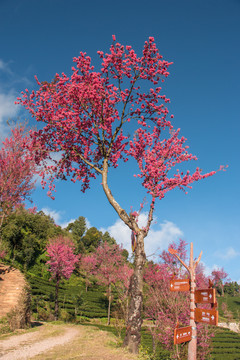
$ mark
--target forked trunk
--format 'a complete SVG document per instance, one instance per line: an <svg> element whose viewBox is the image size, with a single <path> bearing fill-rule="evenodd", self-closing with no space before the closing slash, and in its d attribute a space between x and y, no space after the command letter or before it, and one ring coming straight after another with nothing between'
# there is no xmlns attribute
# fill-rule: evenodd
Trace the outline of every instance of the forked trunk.
<svg viewBox="0 0 240 360"><path fill-rule="evenodd" d="M143 291L143 273L146 257L144 250L144 235L140 232L137 236L137 244L135 252L134 272L131 278L129 291L130 299L127 324L126 325L126 333L123 345L128 347L129 351L133 353L138 353L139 347L141 340L142 313Z"/></svg>

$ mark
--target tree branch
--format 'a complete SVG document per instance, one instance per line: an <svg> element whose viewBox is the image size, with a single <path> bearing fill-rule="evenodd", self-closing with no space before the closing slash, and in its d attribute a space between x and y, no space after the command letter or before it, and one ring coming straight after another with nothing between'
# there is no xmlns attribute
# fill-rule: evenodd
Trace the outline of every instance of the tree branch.
<svg viewBox="0 0 240 360"><path fill-rule="evenodd" d="M125 210L121 208L121 207L118 203L114 198L108 186L108 164L107 159L104 159L102 174L102 183L103 189L106 195L109 202L113 207L118 214L119 216L130 229L136 232L136 233L140 231L135 220L129 217Z"/></svg>

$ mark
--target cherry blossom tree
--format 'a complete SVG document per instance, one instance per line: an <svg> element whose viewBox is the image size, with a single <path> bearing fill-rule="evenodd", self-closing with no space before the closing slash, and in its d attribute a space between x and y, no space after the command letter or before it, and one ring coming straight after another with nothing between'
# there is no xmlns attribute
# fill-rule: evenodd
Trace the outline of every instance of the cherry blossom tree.
<svg viewBox="0 0 240 360"><path fill-rule="evenodd" d="M97 263L96 258L93 253L90 255L86 255L82 256L80 261L79 264L79 270L80 272L83 276L85 280L85 289L87 293L88 287L89 287L91 283L91 279L96 271L96 267Z"/></svg>
<svg viewBox="0 0 240 360"><path fill-rule="evenodd" d="M213 270L211 274L213 283L215 287L219 287L221 289L221 293L223 297L224 295L224 281L227 281L228 275L225 271L223 267L215 270Z"/></svg>
<svg viewBox="0 0 240 360"><path fill-rule="evenodd" d="M58 238L52 239L49 242L46 248L48 258L50 259L47 262L49 272L52 274L51 279L55 280L55 320L59 319L58 318L58 312L59 308L58 299L58 294L60 282L63 278L69 279L75 267L75 265L79 260L79 255L74 255L74 246L73 242L69 239L65 237L59 236Z"/></svg>
<svg viewBox="0 0 240 360"><path fill-rule="evenodd" d="M96 261L96 266L93 272L99 284L105 286L107 291L108 303L108 321L107 323L109 326L110 322L111 304L113 296L112 291L114 286L116 286L116 283L123 280L125 276L123 275L126 274L122 271L124 266L124 258L122 253L122 249L116 244L110 245L106 242L102 243L96 250L94 254Z"/></svg>
<svg viewBox="0 0 240 360"><path fill-rule="evenodd" d="M215 174L215 170L204 175L198 167L193 173L180 171L179 167L181 163L192 160L197 160L196 156L192 155L185 144L186 139L180 135L180 129L174 130L167 106L170 100L163 94L161 85L169 74L168 69L171 63L163 59L152 36L145 42L142 55L138 57L132 46L124 46L117 42L114 35L109 54L97 51L102 62L99 72L92 66L90 57L83 53L73 59L72 75L57 74L52 82L41 82L36 78L39 90L30 92L26 90L18 100L36 120L46 124L41 130L32 132L33 145L40 141L41 147L35 157L36 163L45 163L45 169L42 173L42 183L44 187L49 179L49 195L53 197L55 189L55 179L66 179L70 177L73 182L81 181L83 193L90 187L90 181L99 175L101 184L108 200L120 218L134 233L136 240L136 247L134 253L134 271L131 282L131 296L127 330L124 343L132 352L136 353L141 340L140 333L142 322L141 312L142 306L143 272L146 259L144 247L144 240L148 234L152 222L155 203L157 199L163 199L167 192L176 188L185 189L191 187L191 183ZM139 178L149 197L148 219L145 227L139 228L136 217L126 211L111 191L109 185L110 169L116 168L121 161L127 162L129 158L134 158L140 170L134 175ZM61 155L58 161L52 155L57 153ZM49 165L48 161L51 157L55 164Z"/></svg>
<svg viewBox="0 0 240 360"><path fill-rule="evenodd" d="M126 325L128 320L129 304L129 297L130 283L131 277L133 273L133 269L126 263L124 263L119 274L119 280L115 285L115 289L117 293L117 302L120 308L123 317L125 321Z"/></svg>
<svg viewBox="0 0 240 360"><path fill-rule="evenodd" d="M33 177L36 171L36 165L34 160L32 157L32 149L30 152L30 148L31 141L26 132L26 126L21 125L11 129L11 136L3 141L3 145L0 151L0 227L1 227L5 218L18 206L23 203L26 199L30 200L30 196L35 184Z"/></svg>

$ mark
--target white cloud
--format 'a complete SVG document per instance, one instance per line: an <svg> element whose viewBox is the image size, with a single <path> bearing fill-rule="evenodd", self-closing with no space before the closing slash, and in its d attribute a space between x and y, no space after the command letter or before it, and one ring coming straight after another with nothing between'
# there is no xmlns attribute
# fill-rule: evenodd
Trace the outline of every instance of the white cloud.
<svg viewBox="0 0 240 360"><path fill-rule="evenodd" d="M42 208L41 211L42 211L47 215L48 215L54 219L55 223L63 228L65 228L67 227L69 223L73 222L77 219L72 219L68 221L62 221L62 218L64 214L62 211L58 211L48 208Z"/></svg>
<svg viewBox="0 0 240 360"><path fill-rule="evenodd" d="M42 211L47 215L48 215L53 218L55 223L60 226L62 227L60 228L66 228L69 224L74 222L77 219L71 219L68 221L64 221L63 216L64 218L64 212L62 211L58 211L51 209L47 207L46 208L42 208L41 211ZM86 218L85 217L87 229L91 227L90 221Z"/></svg>
<svg viewBox="0 0 240 360"><path fill-rule="evenodd" d="M12 120L16 120L16 117L20 115L22 108L20 105L16 105L15 102L19 94L15 87L18 82L24 90L24 86L31 84L27 77L20 76L12 71L10 67L11 61L7 62L7 63L0 59L0 141L2 141L9 135L10 131L9 127L7 126L6 121L10 119Z"/></svg>
<svg viewBox="0 0 240 360"><path fill-rule="evenodd" d="M3 60L0 59L0 70L4 72L5 73L12 75L13 75L13 74L7 62L6 64Z"/></svg>
<svg viewBox="0 0 240 360"><path fill-rule="evenodd" d="M53 210L49 208L42 208L41 211L42 211L47 215L48 215L54 219L55 223L59 225L59 222L62 215L62 213L60 210L59 212L55 210Z"/></svg>
<svg viewBox="0 0 240 360"><path fill-rule="evenodd" d="M85 218L87 230L88 228L89 230L92 226L90 222L87 218Z"/></svg>
<svg viewBox="0 0 240 360"><path fill-rule="evenodd" d="M214 265L210 267L206 265L203 261L199 262L203 265L204 269L204 275L206 276L210 276L212 272L212 271L217 270L220 268L218 265L214 264Z"/></svg>
<svg viewBox="0 0 240 360"><path fill-rule="evenodd" d="M214 253L214 256L218 257L225 260L230 260L239 256L240 256L240 252L236 251L233 247L230 247L228 248L224 251L225 250L221 251L219 250Z"/></svg>
<svg viewBox="0 0 240 360"><path fill-rule="evenodd" d="M11 118L11 119L16 117L19 111L19 107L13 103L16 101L16 96L14 92L14 91L7 92L9 93L0 92L0 140L2 141L6 137L8 133L8 129L6 123L7 120Z"/></svg>
<svg viewBox="0 0 240 360"><path fill-rule="evenodd" d="M158 253L167 248L170 243L179 239L179 237L183 236L183 232L173 223L166 220L159 225L159 229L150 229L148 236L145 239L145 250L147 256ZM131 230L124 224L122 220L118 219L114 224L106 228L99 229L104 232L108 231L111 236L115 238L118 244L122 244L124 248L128 250L129 253L131 253ZM139 227L146 226L147 220L147 213L142 213L139 217Z"/></svg>
<svg viewBox="0 0 240 360"><path fill-rule="evenodd" d="M62 222L58 224L59 226L60 224L61 228L65 229L69 224L74 222L76 219L72 219L66 222Z"/></svg>

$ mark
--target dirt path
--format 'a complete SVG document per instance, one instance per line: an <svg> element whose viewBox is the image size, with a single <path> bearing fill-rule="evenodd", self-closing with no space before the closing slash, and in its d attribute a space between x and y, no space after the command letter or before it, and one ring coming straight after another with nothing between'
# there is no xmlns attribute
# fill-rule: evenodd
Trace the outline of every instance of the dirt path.
<svg viewBox="0 0 240 360"><path fill-rule="evenodd" d="M60 325L46 324L34 330L18 335L11 336L5 339L0 340L0 359L4 360L33 359L43 360L58 359L65 360L69 359L94 360L136 360L137 356L132 355L128 353L123 349L116 346L117 338L105 331L98 330L97 328L91 326L75 325Z"/></svg>

